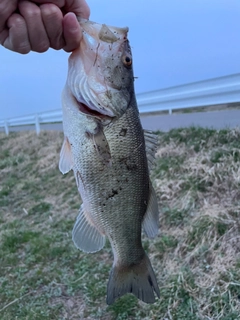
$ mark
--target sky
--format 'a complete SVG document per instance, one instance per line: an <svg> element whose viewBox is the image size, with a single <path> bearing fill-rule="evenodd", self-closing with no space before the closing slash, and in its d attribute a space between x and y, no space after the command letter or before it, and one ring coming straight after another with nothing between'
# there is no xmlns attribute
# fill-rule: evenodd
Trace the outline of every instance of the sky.
<svg viewBox="0 0 240 320"><path fill-rule="evenodd" d="M240 0L235 0L87 0L91 10L90 20L120 27L129 26L129 37L133 55L134 75L139 78L135 81L135 93L140 93L232 74L240 72ZM56 51L51 49L45 53L31 53L24 55L12 52L0 46L0 120L40 112L61 109L61 92L66 80L68 54L63 51Z"/></svg>

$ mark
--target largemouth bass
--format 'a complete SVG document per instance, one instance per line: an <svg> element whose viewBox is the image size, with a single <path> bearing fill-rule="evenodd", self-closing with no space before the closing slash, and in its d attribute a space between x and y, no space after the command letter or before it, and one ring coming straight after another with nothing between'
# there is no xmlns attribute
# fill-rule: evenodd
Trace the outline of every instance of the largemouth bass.
<svg viewBox="0 0 240 320"><path fill-rule="evenodd" d="M142 246L141 237L142 227L148 237L153 238L158 234L158 208L156 196L149 177L149 165L153 162L157 138L150 132L143 131L140 121L134 90L134 81L131 50L127 38L128 29L108 26L81 19L79 21L83 30L83 38L79 47L71 55L69 59L69 68L67 80L62 96L63 114L64 140L60 155L59 169L64 174L73 169L78 189L82 199L82 204L72 232L73 241L77 248L88 253L97 252L103 248L107 237L110 241L114 257L114 262L110 275L107 290L107 303L111 304L119 297L127 293L132 293L146 303L155 303L155 293L159 298L159 290L154 272L148 257Z"/></svg>

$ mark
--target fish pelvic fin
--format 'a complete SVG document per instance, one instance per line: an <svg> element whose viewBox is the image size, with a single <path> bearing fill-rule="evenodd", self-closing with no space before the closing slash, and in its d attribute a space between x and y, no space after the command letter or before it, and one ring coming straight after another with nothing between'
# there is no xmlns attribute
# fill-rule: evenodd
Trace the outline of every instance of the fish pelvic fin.
<svg viewBox="0 0 240 320"><path fill-rule="evenodd" d="M151 180L149 183L149 199L147 209L144 218L142 226L144 231L148 238L153 238L157 236L159 231L159 212L157 198L155 191L152 185Z"/></svg>
<svg viewBox="0 0 240 320"><path fill-rule="evenodd" d="M107 290L107 304L109 305L113 304L116 299L128 293L132 293L139 299L146 303L151 304L155 302L155 292L158 298L160 298L160 294L159 289L157 282L156 277L152 268L151 263L145 252L143 258L138 264L129 266L113 265L110 275Z"/></svg>
<svg viewBox="0 0 240 320"><path fill-rule="evenodd" d="M84 212L83 205L81 205L79 214L73 228L72 235L72 239L76 247L81 250L88 253L92 253L96 252L100 250L104 247L105 243L105 236L101 234L99 230L91 223L87 217L87 214Z"/></svg>

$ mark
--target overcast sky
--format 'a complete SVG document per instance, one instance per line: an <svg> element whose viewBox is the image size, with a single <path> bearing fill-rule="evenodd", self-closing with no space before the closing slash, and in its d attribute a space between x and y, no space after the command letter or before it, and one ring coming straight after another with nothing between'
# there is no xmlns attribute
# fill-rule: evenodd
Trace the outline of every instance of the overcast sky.
<svg viewBox="0 0 240 320"><path fill-rule="evenodd" d="M221 76L240 72L240 0L113 0L87 0L91 10L91 20L96 22L109 24L121 27L129 26L129 38L133 53L134 65L134 72L138 79L135 83L136 92L139 93ZM61 92L66 79L68 54L62 51L51 50L43 54L31 53L27 55L17 54L0 47L0 119L9 118L33 113L61 108Z"/></svg>

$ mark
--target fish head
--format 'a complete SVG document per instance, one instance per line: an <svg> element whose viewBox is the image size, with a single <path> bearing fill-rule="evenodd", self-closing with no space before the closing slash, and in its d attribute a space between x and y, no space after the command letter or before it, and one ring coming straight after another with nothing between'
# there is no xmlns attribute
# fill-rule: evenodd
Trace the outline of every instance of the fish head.
<svg viewBox="0 0 240 320"><path fill-rule="evenodd" d="M78 104L80 112L100 119L107 118L118 118L122 116L130 104L131 100L134 95L132 60L131 49L127 38L128 28L122 28L112 27L96 23L83 19L78 19L83 31L83 36L79 48L73 51L69 59L69 68L67 84Z"/></svg>

